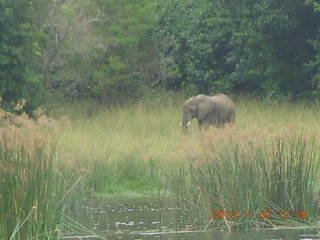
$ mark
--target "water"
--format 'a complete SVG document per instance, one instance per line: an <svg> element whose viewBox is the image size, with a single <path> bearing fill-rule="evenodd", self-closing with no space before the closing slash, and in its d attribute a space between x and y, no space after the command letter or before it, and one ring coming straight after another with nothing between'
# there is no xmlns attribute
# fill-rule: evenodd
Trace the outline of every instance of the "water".
<svg viewBox="0 0 320 240"><path fill-rule="evenodd" d="M78 208L77 215L77 219L84 225L97 234L110 240L118 240L122 239L129 240L149 240L153 239L170 240L207 240L216 239L227 240L250 239L277 240L307 240L316 239L320 240L320 236L317 231L312 229L292 228L271 229L259 230L229 232L225 231L214 231L208 232L194 231L174 232L175 226L174 222L171 222L167 219L173 219L170 215L174 214L174 209L167 206L164 208L157 198L147 197L118 197L116 198L94 198L88 199ZM185 224L184 228L188 229L192 229L192 225L185 218ZM81 239L97 239L87 235L87 238L82 237ZM80 239L78 238L70 238L66 237L66 239Z"/></svg>

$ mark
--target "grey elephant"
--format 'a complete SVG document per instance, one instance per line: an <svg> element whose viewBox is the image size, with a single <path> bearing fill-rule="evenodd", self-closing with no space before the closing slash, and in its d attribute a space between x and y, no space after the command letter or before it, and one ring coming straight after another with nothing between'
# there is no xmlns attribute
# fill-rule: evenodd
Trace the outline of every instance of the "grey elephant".
<svg viewBox="0 0 320 240"><path fill-rule="evenodd" d="M199 130L208 128L210 124L220 127L227 123L234 123L235 117L235 106L229 97L224 94L220 93L213 96L207 96L203 94L190 98L184 102L182 109L183 109L183 117L181 125L184 133L187 134L188 132L187 127L189 124L191 119L197 118L198 122Z"/></svg>

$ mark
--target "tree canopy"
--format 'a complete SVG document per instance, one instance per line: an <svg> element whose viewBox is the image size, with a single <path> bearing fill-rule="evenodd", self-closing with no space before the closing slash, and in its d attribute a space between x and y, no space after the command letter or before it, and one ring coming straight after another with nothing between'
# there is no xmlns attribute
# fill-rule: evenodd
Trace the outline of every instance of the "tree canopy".
<svg viewBox="0 0 320 240"><path fill-rule="evenodd" d="M49 94L68 98L93 99L108 105L135 101L154 88L164 88L170 90L183 90L187 94L225 92L256 94L267 96L284 95L290 97L309 98L313 99L319 97L320 55L320 0L183 0L179 1L165 0L30 0L0 0L0 92L2 108L11 109L22 99L26 100L25 110L30 112L43 102L43 97Z"/></svg>
<svg viewBox="0 0 320 240"><path fill-rule="evenodd" d="M171 83L176 86L195 87L199 91L205 92L228 91L252 94L256 93L294 95L307 95L318 87L318 82L311 76L318 71L318 63L314 61L319 51L315 47L318 43L317 37L319 33L320 15L315 9L316 1L266 0L244 0L240 1L224 0L211 1L207 0L195 1L190 0L180 1L160 0L158 6L159 18L157 26L159 29L158 36L161 41L161 46L168 61L168 68L178 69L177 74L172 76Z"/></svg>

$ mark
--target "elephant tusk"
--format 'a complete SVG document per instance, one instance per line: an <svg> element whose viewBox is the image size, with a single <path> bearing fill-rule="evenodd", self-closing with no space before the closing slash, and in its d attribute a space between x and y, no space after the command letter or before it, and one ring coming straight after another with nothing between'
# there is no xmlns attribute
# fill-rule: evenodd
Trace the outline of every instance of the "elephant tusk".
<svg viewBox="0 0 320 240"><path fill-rule="evenodd" d="M184 125L183 124L182 121L179 125L180 126ZM187 126L189 126L190 122L191 121L188 121Z"/></svg>

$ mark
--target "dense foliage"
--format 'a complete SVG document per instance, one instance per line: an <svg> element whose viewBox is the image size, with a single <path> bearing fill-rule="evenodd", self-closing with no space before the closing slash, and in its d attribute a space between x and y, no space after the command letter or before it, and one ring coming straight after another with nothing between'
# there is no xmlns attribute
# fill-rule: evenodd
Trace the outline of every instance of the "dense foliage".
<svg viewBox="0 0 320 240"><path fill-rule="evenodd" d="M131 102L149 93L149 89L161 87L172 90L184 90L188 96L199 92L212 93L219 91L274 96L283 95L291 97L315 97L319 96L320 54L320 0L242 0L184 0L180 1L164 0L77 0L27 0L0 0L0 93L3 107L7 109L13 108L22 98L27 102L25 108L30 111L40 104L44 92L70 98L86 98L95 99L104 104L113 104Z"/></svg>
<svg viewBox="0 0 320 240"><path fill-rule="evenodd" d="M33 23L35 9L32 1L16 0L18 1L0 1L0 56L0 95L2 98L2 106L9 110L12 106L11 104L17 104L22 98L28 101L26 108L35 108L31 105L36 104L40 95L41 86L41 73L40 75L41 64L40 60L41 50L39 44L42 38L41 33Z"/></svg>
<svg viewBox="0 0 320 240"><path fill-rule="evenodd" d="M203 92L230 91L251 93L260 92L271 94L281 94L292 95L307 94L316 89L318 83L313 76L318 70L316 61L311 67L310 63L315 57L318 50L313 48L311 41L315 39L314 46L319 43L316 39L318 32L320 16L314 9L313 2L298 1L254 0L235 1L229 0L219 0L211 1L207 0L195 1L190 0L173 2L169 0L161 0L158 5L159 11L159 20L157 26L162 49L166 57L169 68L176 70L171 79L170 84L178 87L182 86L191 87Z"/></svg>

